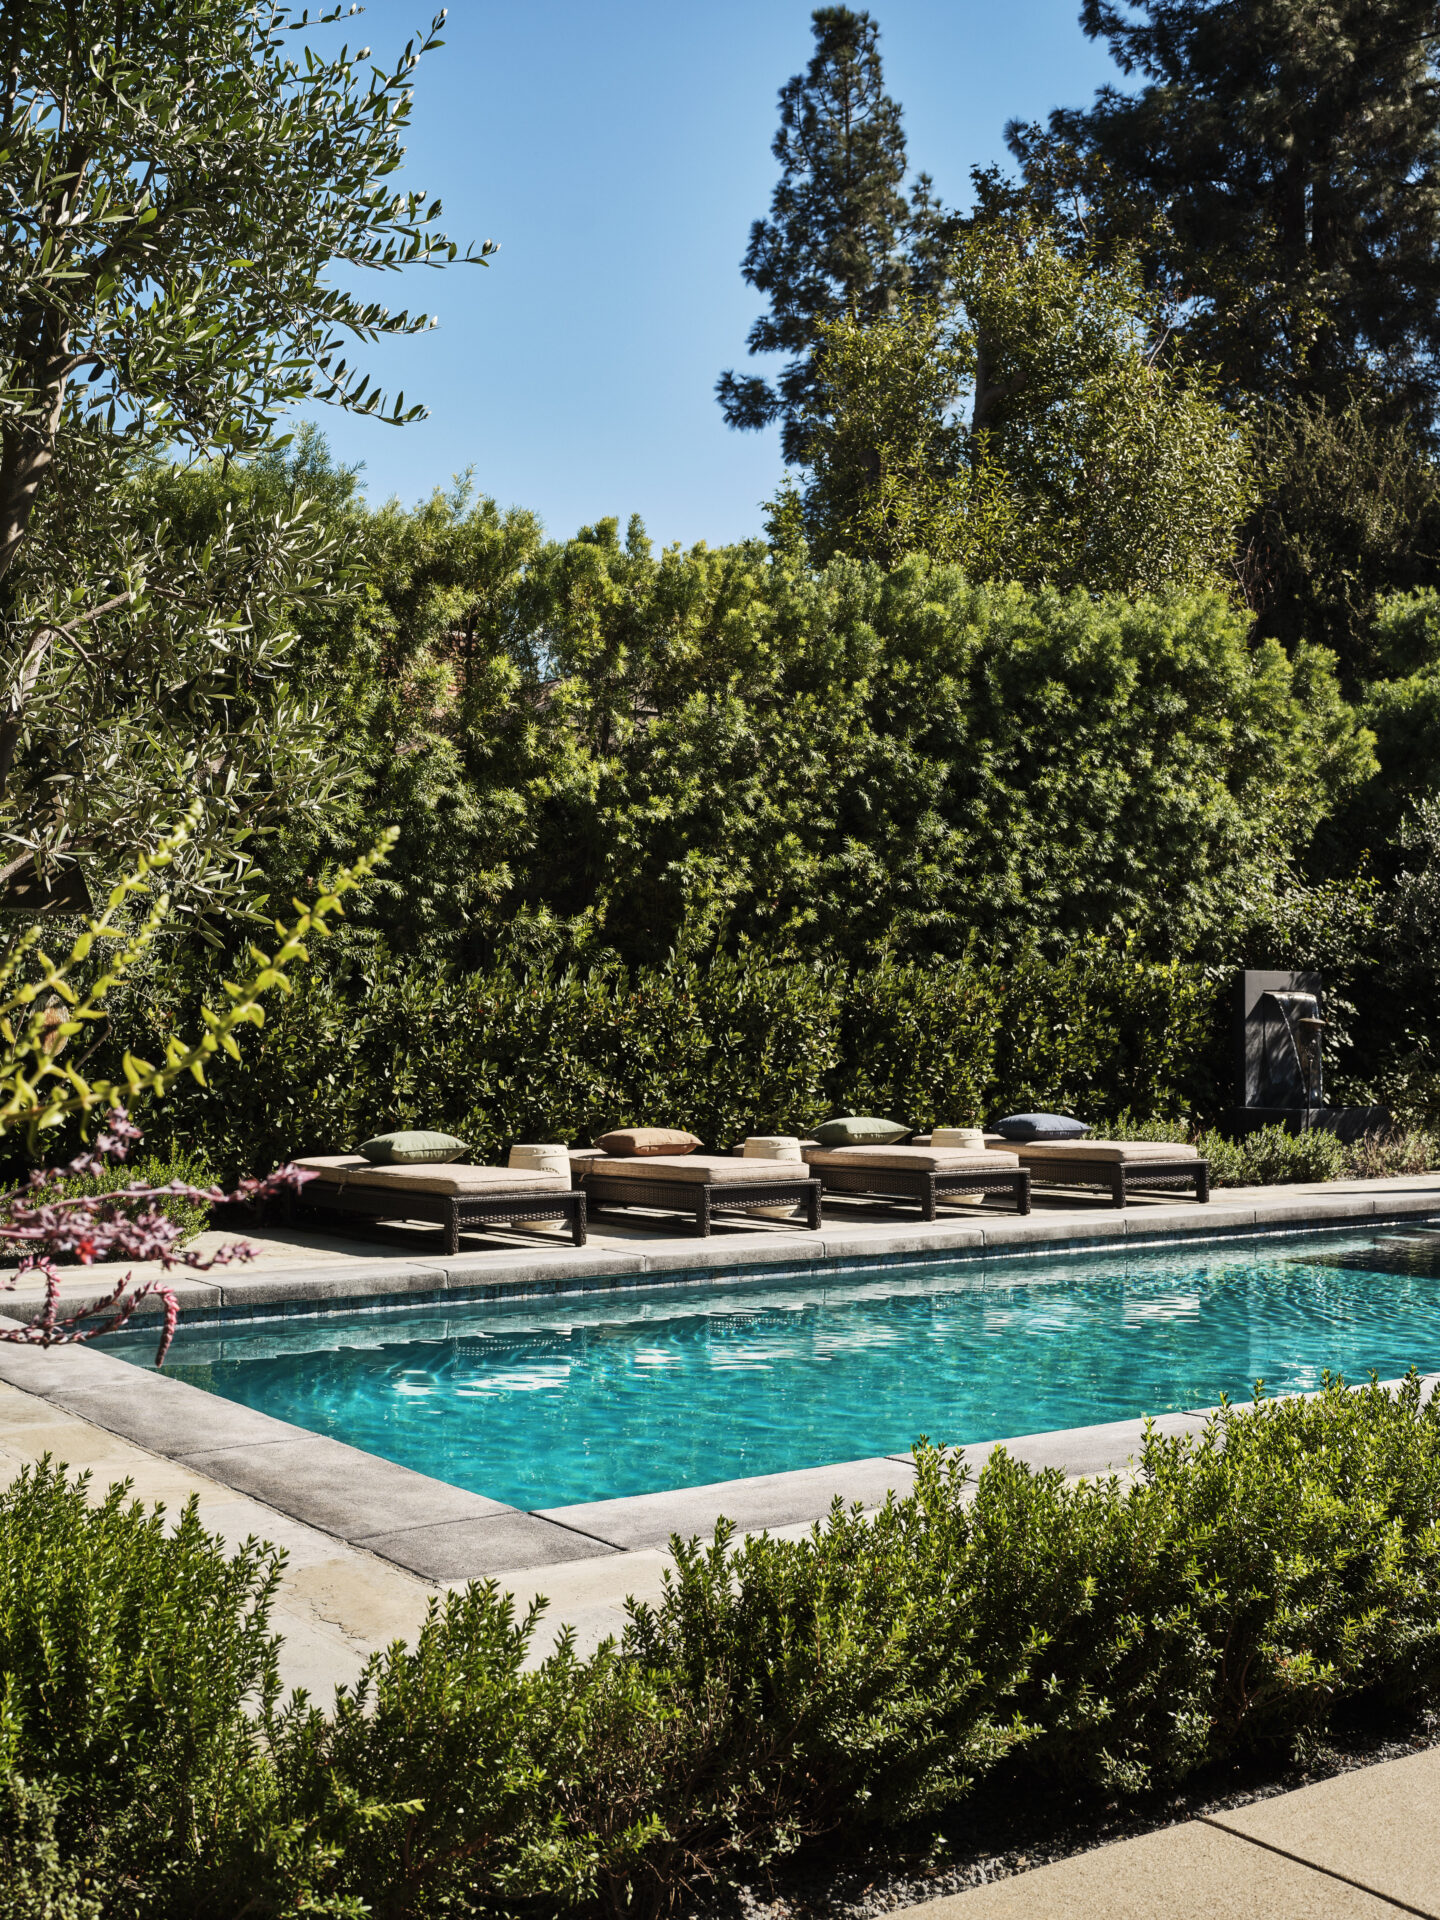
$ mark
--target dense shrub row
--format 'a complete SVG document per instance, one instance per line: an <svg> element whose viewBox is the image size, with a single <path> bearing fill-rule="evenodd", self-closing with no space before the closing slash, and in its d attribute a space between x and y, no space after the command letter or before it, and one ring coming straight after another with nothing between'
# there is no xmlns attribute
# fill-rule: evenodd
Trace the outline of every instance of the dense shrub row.
<svg viewBox="0 0 1440 1920"><path fill-rule="evenodd" d="M385 957L360 966L346 981L303 976L248 1044L243 1073L227 1074L218 1092L186 1084L148 1122L150 1143L179 1142L225 1174L267 1167L298 1151L341 1151L386 1126L438 1126L461 1135L481 1158L503 1153L514 1140L588 1142L615 1124L685 1125L708 1143L728 1144L750 1132L800 1131L834 1111L882 1112L917 1125L970 1123L1018 1108L1045 1107L1100 1119L1129 1108L1147 1114L1189 1110L1201 1081L1216 1014L1217 992L1200 967L1146 962L1095 944L1062 961L888 963L857 971L769 960L754 951L630 970L613 958L586 970L510 966L458 977ZM158 1058L163 1034L126 1024L127 1043ZM169 1004L150 1021L176 1018Z"/></svg>
<svg viewBox="0 0 1440 1920"><path fill-rule="evenodd" d="M173 1534L115 1492L98 1508L47 1463L0 1495L0 1666L7 1678L0 1788L13 1802L0 1853L48 1894L10 1912L164 1916L222 1912L408 1915L660 1911L704 1885L842 1830L854 1841L942 1814L953 1837L985 1787L1013 1797L1131 1796L1241 1756L1285 1755L1359 1703L1400 1708L1431 1696L1440 1675L1440 1410L1413 1378L1394 1398L1375 1387L1221 1413L1201 1442L1149 1439L1137 1483L1074 1484L993 1456L976 1484L922 1446L917 1489L870 1520L838 1508L808 1539L677 1544L675 1578L657 1607L634 1606L623 1640L581 1661L568 1643L526 1669L532 1624L488 1585L438 1600L414 1647L392 1646L327 1710L301 1697L281 1704L267 1611L280 1557L250 1543L232 1560L188 1513Z"/></svg>

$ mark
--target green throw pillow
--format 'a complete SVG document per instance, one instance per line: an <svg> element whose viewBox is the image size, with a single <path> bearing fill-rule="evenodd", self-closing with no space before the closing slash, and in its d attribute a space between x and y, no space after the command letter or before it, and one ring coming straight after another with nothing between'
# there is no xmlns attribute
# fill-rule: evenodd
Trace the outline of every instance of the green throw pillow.
<svg viewBox="0 0 1440 1920"><path fill-rule="evenodd" d="M438 1132L418 1130L394 1132L373 1137L361 1143L357 1150L374 1166L453 1162L466 1150L468 1144L453 1136Z"/></svg>
<svg viewBox="0 0 1440 1920"><path fill-rule="evenodd" d="M827 1148L860 1145L888 1145L903 1139L913 1131L910 1127L872 1116L850 1116L833 1118L812 1129L811 1137Z"/></svg>

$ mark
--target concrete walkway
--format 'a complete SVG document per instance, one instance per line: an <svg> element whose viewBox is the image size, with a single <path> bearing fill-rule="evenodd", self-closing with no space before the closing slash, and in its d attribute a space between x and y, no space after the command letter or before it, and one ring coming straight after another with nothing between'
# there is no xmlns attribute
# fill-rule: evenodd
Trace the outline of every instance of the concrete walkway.
<svg viewBox="0 0 1440 1920"><path fill-rule="evenodd" d="M905 1910L920 1920L1216 1920L1380 1920L1400 1913L1440 1918L1440 1750L1431 1749L1238 1808L1115 1844Z"/></svg>

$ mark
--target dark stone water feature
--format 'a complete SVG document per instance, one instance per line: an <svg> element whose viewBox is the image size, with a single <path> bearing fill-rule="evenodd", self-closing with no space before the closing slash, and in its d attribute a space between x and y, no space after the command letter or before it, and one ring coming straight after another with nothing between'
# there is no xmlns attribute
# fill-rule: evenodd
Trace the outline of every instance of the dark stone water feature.
<svg viewBox="0 0 1440 1920"><path fill-rule="evenodd" d="M1347 1141L1390 1126L1392 1117L1384 1107L1334 1107L1325 1103L1323 1042L1327 1027L1325 983L1319 973L1245 969L1236 982L1234 1008L1234 1050L1237 1105L1229 1117L1234 1131L1241 1134L1278 1124L1295 1133L1314 1127L1332 1131Z"/></svg>

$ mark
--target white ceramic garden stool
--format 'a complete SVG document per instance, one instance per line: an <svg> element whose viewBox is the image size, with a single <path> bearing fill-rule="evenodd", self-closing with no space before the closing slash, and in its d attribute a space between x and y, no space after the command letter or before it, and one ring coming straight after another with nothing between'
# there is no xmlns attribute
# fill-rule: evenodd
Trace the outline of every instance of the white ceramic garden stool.
<svg viewBox="0 0 1440 1920"><path fill-rule="evenodd" d="M936 1127L930 1137L930 1145L937 1149L943 1148L976 1151L985 1151L985 1138L983 1129L976 1127Z"/></svg>
<svg viewBox="0 0 1440 1920"><path fill-rule="evenodd" d="M804 1164L799 1138L794 1136L750 1136L744 1141L743 1157L762 1160L789 1162ZM749 1209L756 1216L783 1221L799 1218L800 1207L775 1206Z"/></svg>
<svg viewBox="0 0 1440 1920"><path fill-rule="evenodd" d="M571 1164L568 1149L564 1144L547 1143L543 1144L515 1144L510 1150L507 1163L511 1169L522 1169L529 1172L559 1174L563 1176L568 1186L571 1179ZM515 1224L536 1227L545 1227L568 1233L569 1228L566 1222L519 1220Z"/></svg>

